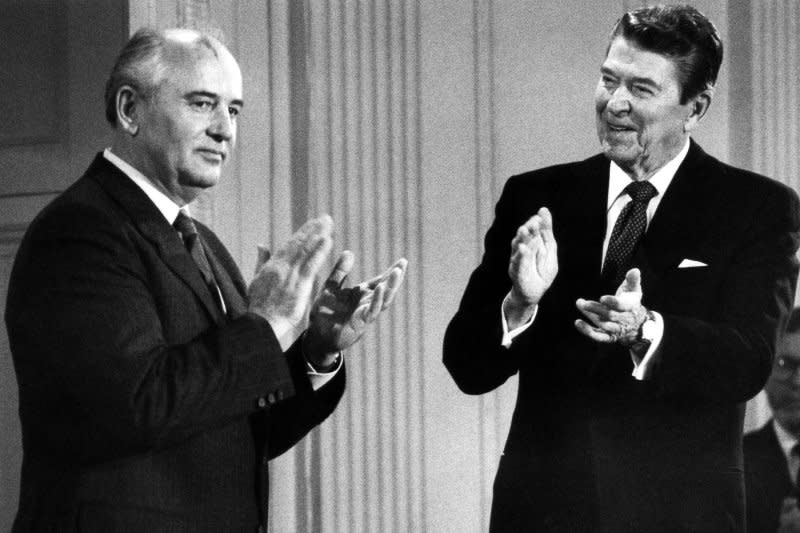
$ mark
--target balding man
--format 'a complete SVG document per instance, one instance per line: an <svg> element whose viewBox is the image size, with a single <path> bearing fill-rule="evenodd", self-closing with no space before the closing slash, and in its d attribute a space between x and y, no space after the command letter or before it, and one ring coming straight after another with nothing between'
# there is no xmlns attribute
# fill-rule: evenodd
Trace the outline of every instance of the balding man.
<svg viewBox="0 0 800 533"><path fill-rule="evenodd" d="M138 31L123 48L106 87L106 117L115 129L114 145L97 156L83 176L35 218L19 250L10 282L6 318L19 387L24 449L20 505L13 531L151 532L264 530L267 522L268 460L288 449L332 412L343 393L345 380L341 351L356 342L369 324L389 305L404 276L405 259L356 289L341 289L355 258L343 251L321 294L315 298L315 281L332 247L332 220L327 215L308 222L269 259L262 253L254 280L248 288L229 253L209 229L191 218L186 206L202 191L217 184L235 145L237 120L243 107L242 76L235 58L217 39L189 30Z"/></svg>

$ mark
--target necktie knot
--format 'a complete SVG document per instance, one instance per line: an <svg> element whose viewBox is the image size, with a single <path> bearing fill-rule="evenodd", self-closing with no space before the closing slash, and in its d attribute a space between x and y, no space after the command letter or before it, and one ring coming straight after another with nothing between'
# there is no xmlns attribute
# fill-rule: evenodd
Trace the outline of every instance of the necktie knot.
<svg viewBox="0 0 800 533"><path fill-rule="evenodd" d="M192 219L184 210L180 210L178 216L173 224L173 226L180 234L187 248L192 248L197 237L197 229Z"/></svg>
<svg viewBox="0 0 800 533"><path fill-rule="evenodd" d="M646 204L654 197L658 194L657 189L648 181L633 181L625 188L625 192L631 197L633 202L642 203Z"/></svg>

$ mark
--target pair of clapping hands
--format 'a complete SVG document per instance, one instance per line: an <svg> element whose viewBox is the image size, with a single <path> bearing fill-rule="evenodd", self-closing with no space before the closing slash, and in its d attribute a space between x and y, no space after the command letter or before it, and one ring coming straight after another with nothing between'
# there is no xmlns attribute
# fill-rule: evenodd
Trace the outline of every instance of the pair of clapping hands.
<svg viewBox="0 0 800 533"><path fill-rule="evenodd" d="M557 245L553 232L553 220L550 211L543 207L520 227L512 241L508 272L512 282L512 289L504 304L504 309L510 330L529 320L539 302L554 280L558 272ZM598 342L605 343L618 343L629 347L636 342L639 330L646 317L647 311L641 303L642 298L641 275L639 270L634 268L628 271L625 278L614 295L604 295L597 301L578 299L575 304L588 320L576 319L575 326L581 333Z"/></svg>
<svg viewBox="0 0 800 533"><path fill-rule="evenodd" d="M317 367L328 367L336 358L338 353L357 342L367 328L391 303L402 283L408 261L402 257L381 274L350 288L345 288L344 283L354 264L354 254L346 250L341 253L330 275L320 289L317 283L318 275L325 264L333 246L333 221L329 215L325 215L308 221L281 247L270 256L265 249L260 248L256 274L248 289L250 311L263 317L269 322L285 350L305 329L304 350L306 358Z"/></svg>

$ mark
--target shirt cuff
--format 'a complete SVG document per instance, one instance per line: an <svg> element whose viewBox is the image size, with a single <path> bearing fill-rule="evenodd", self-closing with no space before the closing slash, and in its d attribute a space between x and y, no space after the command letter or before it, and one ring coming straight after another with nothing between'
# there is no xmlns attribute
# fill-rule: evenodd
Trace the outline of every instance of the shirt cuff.
<svg viewBox="0 0 800 533"><path fill-rule="evenodd" d="M295 327L289 320L281 317L274 317L267 319L280 345L283 352L286 352L294 343L297 340L304 330L304 328Z"/></svg>
<svg viewBox="0 0 800 533"><path fill-rule="evenodd" d="M538 311L538 304L534 309L534 311L530 319L520 326L510 331L508 329L507 319L504 310L504 304L509 295L506 296L501 304L501 321L503 333L501 344L503 347L507 348L511 345L513 340L522 333L529 328L529 326L533 323Z"/></svg>
<svg viewBox="0 0 800 533"><path fill-rule="evenodd" d="M333 370L326 372L320 372L316 370L310 362L306 358L306 371L313 389L315 391L319 389L331 380L340 370L343 364L343 353L339 352L337 359L337 364Z"/></svg>
<svg viewBox="0 0 800 533"><path fill-rule="evenodd" d="M653 359L654 354L660 345L664 331L664 324L663 317L657 312L651 311L655 319L654 329L653 327L654 338L650 346L644 356L640 358L635 355L633 351L629 351L634 367L631 375L636 379L641 381L647 378L648 374L648 369Z"/></svg>

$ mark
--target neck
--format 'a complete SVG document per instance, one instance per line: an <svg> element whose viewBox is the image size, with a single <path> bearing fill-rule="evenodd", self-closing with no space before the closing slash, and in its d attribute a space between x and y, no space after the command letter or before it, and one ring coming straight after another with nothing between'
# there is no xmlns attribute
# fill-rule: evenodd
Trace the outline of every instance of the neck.
<svg viewBox="0 0 800 533"><path fill-rule="evenodd" d="M666 165L678 156L688 140L688 134L681 138L680 142L676 144L666 151L664 156L656 160L652 160L650 154L645 152L642 157L630 164L623 164L617 163L624 172L634 181L643 181L648 180Z"/></svg>

